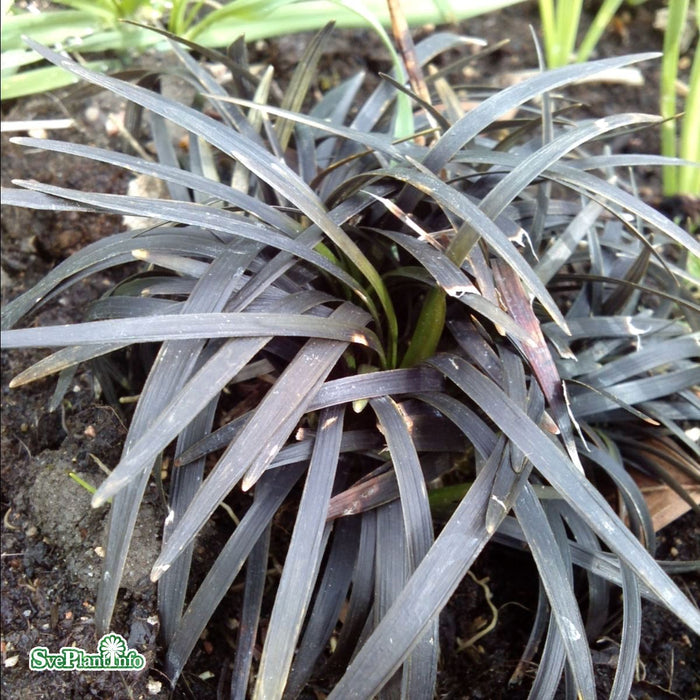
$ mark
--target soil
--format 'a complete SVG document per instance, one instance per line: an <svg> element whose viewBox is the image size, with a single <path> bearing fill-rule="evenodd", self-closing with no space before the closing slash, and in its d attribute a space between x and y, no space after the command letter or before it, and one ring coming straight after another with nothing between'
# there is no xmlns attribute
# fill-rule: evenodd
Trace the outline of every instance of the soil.
<svg viewBox="0 0 700 700"><path fill-rule="evenodd" d="M147 657L146 669L137 673L34 673L27 668L29 649L40 644L53 651L72 645L93 651L96 643L93 619L96 586L104 544L105 510L91 510L89 491L68 474L73 474L92 486L102 479L100 464L115 465L119 458L127 419L95 395L90 372L78 371L67 399L55 413L48 410L53 384L48 380L10 391L8 381L41 356L41 352L2 352L2 419L2 695L9 700L28 698L171 698L168 682L158 668L161 661L155 591L147 576L158 549L162 507L156 488L147 491L112 627ZM534 567L526 555L493 544L478 560L473 572L482 584L466 577L441 617L441 660L438 698L526 698L534 668L527 669L521 685L508 685L529 634L537 595ZM2 214L2 297L9 300L30 287L58 262L93 240L120 231L120 217L28 211L8 207ZM646 605L639 673L632 695L639 700L700 697L697 657L698 640L674 617L651 605ZM2 135L2 184L7 187L13 178L29 178L84 189L123 193L129 184L121 171L87 161L79 164L58 154L31 154L14 146ZM508 37L511 42L479 63L475 82L492 82L537 65L527 23L538 24L533 3L470 21L459 27L463 33L496 41ZM217 698L218 677L232 654L238 593L234 588L194 652L174 698ZM330 84L361 69L371 74L389 68L385 52L368 31L338 32L325 57L320 82ZM574 96L593 117L624 111L657 112L659 64L644 64L645 87L581 87ZM659 2L626 9L599 45L600 56L661 48L661 35L651 27ZM120 135L106 131L106 114L119 112L119 105L108 96L93 97L70 110L80 128L50 136L118 148ZM700 525L694 516L686 515L659 533L659 559L700 560ZM113 281L106 276L82 281L38 316L44 324L76 321L87 302L100 296ZM309 37L286 37L273 42L257 42L252 59L272 61L278 76L288 75ZM593 646L601 697L611 688L620 629L614 628ZM64 117L63 104L43 95L12 105L5 119ZM645 131L615 144L615 149L658 152L655 132ZM459 652L459 640L468 639L493 616L484 596L488 590L498 611L496 627L472 646ZM639 172L641 194L659 200L659 172L650 168ZM226 516L216 516L206 539L215 544L231 532ZM700 600L700 584L689 576L675 579L693 600ZM205 571L204 546L196 554Z"/></svg>

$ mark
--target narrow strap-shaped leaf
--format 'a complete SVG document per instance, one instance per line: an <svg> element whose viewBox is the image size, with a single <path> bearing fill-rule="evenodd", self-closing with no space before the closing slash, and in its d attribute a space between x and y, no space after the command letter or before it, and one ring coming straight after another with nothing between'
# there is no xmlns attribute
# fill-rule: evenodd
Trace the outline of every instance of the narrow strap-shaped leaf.
<svg viewBox="0 0 700 700"><path fill-rule="evenodd" d="M179 168L179 165L172 138L169 132L166 120L160 115L152 112L150 115L151 130L159 162L172 168ZM186 201L191 201L188 189L180 183L172 181L167 183L169 193L171 198L175 200Z"/></svg>
<svg viewBox="0 0 700 700"><path fill-rule="evenodd" d="M170 340L225 338L259 338L269 336L312 337L358 343L379 348L379 342L371 337L373 333L360 325L356 326L330 319L308 315L275 313L267 314L214 312L210 313L149 316L147 324L142 317L88 322L58 326L46 326L23 329L12 329L5 332L3 342L5 348L36 347L46 347L78 344L82 345L112 343L116 344L150 342Z"/></svg>
<svg viewBox="0 0 700 700"><path fill-rule="evenodd" d="M445 118L441 112L428 101L423 99L410 88L392 77L384 73L378 73L381 79L386 81L396 89L410 97L413 102L427 113L429 122L437 126L442 130L447 130L450 126L450 122Z"/></svg>
<svg viewBox="0 0 700 700"><path fill-rule="evenodd" d="M3 206L17 206L29 209L37 209L45 211L60 211L83 212L89 213L95 211L94 208L84 205L79 204L41 193L15 188L1 187L0 192ZM43 138L37 140L43 143Z"/></svg>
<svg viewBox="0 0 700 700"><path fill-rule="evenodd" d="M422 163L434 172L438 172L458 151L501 115L535 97L564 85L591 77L604 71L659 57L659 53L641 53L633 55L606 59L568 66L538 74L527 80L500 91L471 110L448 130L433 147Z"/></svg>
<svg viewBox="0 0 700 700"><path fill-rule="evenodd" d="M334 223L315 194L293 171L260 146L218 123L213 119L197 111L144 89L91 71L35 42L28 39L27 43L43 57L79 77L108 89L179 124L192 133L199 135L224 152L230 154L264 182L268 183L276 192L293 203L324 231L327 236L347 255L367 279L379 298L386 315L391 335L396 337L396 321L393 307L381 277L360 249L340 227ZM354 282L349 287L354 288Z"/></svg>
<svg viewBox="0 0 700 700"><path fill-rule="evenodd" d="M584 700L594 700L596 696L593 666L582 620L571 582L568 578L560 552L544 511L530 485L525 485L514 505L515 513L522 528L536 563L565 647L568 661L576 683L578 695Z"/></svg>
<svg viewBox="0 0 700 700"><path fill-rule="evenodd" d="M167 640L171 639L181 618L190 575L190 568L193 548L191 545L158 582L158 607L163 637ZM163 530L163 541L167 540L175 525L185 511L202 482L204 472L205 460L201 459L189 464L183 469L174 470L171 475L168 503L168 511ZM215 400L209 403L179 435L176 448L176 455L189 445L211 430L215 415L217 404Z"/></svg>
<svg viewBox="0 0 700 700"><path fill-rule="evenodd" d="M485 513L495 469L495 465L489 469L482 470L427 554L406 584L395 602L357 654L344 675L329 696L330 700L354 696L365 698L371 697L382 687L398 668L449 599L470 566L489 539L484 524Z"/></svg>
<svg viewBox="0 0 700 700"><path fill-rule="evenodd" d="M17 375L10 381L9 388L15 388L45 377L53 373L62 371L78 364L126 347L128 343L110 343L102 345L76 346L66 347L42 359Z"/></svg>
<svg viewBox="0 0 700 700"><path fill-rule="evenodd" d="M587 636L590 639L598 639L609 619L610 586L606 580L589 571L587 575L588 583L588 605L585 623ZM555 508L559 511L571 532L575 541L590 551L599 551L601 548L599 540L586 524L573 512L568 504L557 501L549 505L548 513Z"/></svg>
<svg viewBox="0 0 700 700"><path fill-rule="evenodd" d="M181 310L183 302L150 297L128 297L117 294L103 297L91 303L84 315L84 321L145 317L176 313ZM209 265L204 263L205 272Z"/></svg>
<svg viewBox="0 0 700 700"><path fill-rule="evenodd" d="M327 517L330 520L366 512L395 499L400 496L396 475L393 470L388 471L382 466L365 475L353 485L337 494L330 500ZM424 456L422 463L423 474L426 482L436 479L451 468L451 461L439 459L449 452L460 454L464 452L464 445L459 438L455 439L455 431L448 425L422 420L417 414L411 413L409 418L413 423L410 434L417 450L421 452L436 452L438 459L432 460ZM363 447L372 447L376 449L380 445L357 445L356 452ZM344 448L345 438L340 448Z"/></svg>
<svg viewBox="0 0 700 700"><path fill-rule="evenodd" d="M375 629L379 626L405 585L408 574L407 544L401 511L401 505L397 500L381 506L377 511L377 539L375 549L375 587L373 613L373 625ZM386 683L379 696L379 700L398 700L401 696L403 670L396 669L397 673L387 674ZM366 647L363 642L359 653Z"/></svg>
<svg viewBox="0 0 700 700"><path fill-rule="evenodd" d="M625 564L621 562L623 607L623 620L620 649L615 676L610 695L610 700L627 700L630 696L630 690L634 679L639 655L642 627L642 613L641 600L636 576Z"/></svg>
<svg viewBox="0 0 700 700"><path fill-rule="evenodd" d="M307 408L314 395L348 345L344 341L310 340L302 348L277 381L273 392L268 392L243 430L222 456L202 486L176 531L163 549L152 571L154 581L167 569L171 562L192 539L228 492L246 475L243 484L244 489L252 486L277 454ZM333 315L337 317L355 321L368 319L368 315L349 304L344 304Z"/></svg>
<svg viewBox="0 0 700 700"><path fill-rule="evenodd" d="M141 500L157 454L152 453L149 460L135 466L134 475L121 493L115 493L110 512L109 531L105 558L95 611L96 627L101 634L108 630ZM199 340L167 341L160 348L140 396L123 450L123 455L129 451L148 428L151 421L167 404L196 366L204 343ZM230 275L230 270L244 269L257 254L257 247L250 244L237 244L235 248L225 246L207 274L200 279L185 305L185 310L194 312L216 310L223 307L237 283L237 275ZM221 276L221 270L229 273Z"/></svg>
<svg viewBox="0 0 700 700"><path fill-rule="evenodd" d="M439 373L433 372L431 368L422 366L413 368L380 371L332 380L325 383L318 392L311 404L309 410L316 410L340 403L350 403L357 400L374 398L386 395L394 395L427 391L442 391L444 378Z"/></svg>
<svg viewBox="0 0 700 700"><path fill-rule="evenodd" d="M386 439L396 475L401 496L401 502L408 545L410 570L414 569L430 547L433 538L432 525L425 482L419 459L406 424L406 418L397 404L388 397L372 399L370 403L380 422L380 429Z"/></svg>
<svg viewBox="0 0 700 700"><path fill-rule="evenodd" d="M548 616L549 622L546 639L534 681L527 700L553 700L559 687L566 660L565 649L559 629L554 616L549 608Z"/></svg>
<svg viewBox="0 0 700 700"><path fill-rule="evenodd" d="M342 436L340 448L340 453L354 453L376 449L380 444L380 440L374 431L366 430L346 431ZM284 447L270 464L271 469L276 467L310 458L313 450L314 439L306 439L299 442L289 444Z"/></svg>
<svg viewBox="0 0 700 700"><path fill-rule="evenodd" d="M326 513L337 468L343 425L344 412L342 408L335 407L322 410L319 417L319 427L292 535L269 623L259 668L254 696L256 700L281 698L305 615L315 584L315 578L309 574L318 570L322 553L321 545L326 524Z"/></svg>
<svg viewBox="0 0 700 700"><path fill-rule="evenodd" d="M526 292L513 270L499 261L494 261L494 274L497 281L499 291L503 298L509 312L518 325L528 330L529 343L521 343L515 340L519 348L530 364L545 397L552 410L570 458L578 467L582 469L574 439L572 421L568 412L561 379L558 370L547 345L538 320L531 306Z"/></svg>
<svg viewBox="0 0 700 700"><path fill-rule="evenodd" d="M300 111L309 89L324 48L329 36L334 28L334 24L330 22L318 32L314 36L307 46L296 66L288 87L285 92L281 107L295 113ZM294 128L294 122L286 119L280 119L275 126L279 143L282 150L286 150Z"/></svg>
<svg viewBox="0 0 700 700"><path fill-rule="evenodd" d="M668 304L670 302L678 306L684 313L691 312L693 319L700 311L700 306L687 298L687 294L681 290L677 293L666 292L661 289L627 279L620 279L616 277L581 273L566 273L566 279L574 281L592 282L626 290L626 297L630 297L635 292L643 292L657 297ZM609 310L613 313L628 313L634 306L634 300L630 298L622 309L605 307L605 313ZM661 284L668 287L678 289L677 281L669 275ZM674 270L675 277L691 281L683 272L679 273ZM658 272L649 269L650 275L658 277ZM644 249L647 253L654 250L648 246ZM662 315L663 311L659 309L658 314Z"/></svg>
<svg viewBox="0 0 700 700"><path fill-rule="evenodd" d="M224 546L189 605L169 646L165 664L166 672L172 682L176 680L207 623L223 598L254 547L291 489L306 468L305 464L288 466L261 480L257 486L254 502Z"/></svg>
<svg viewBox="0 0 700 700"><path fill-rule="evenodd" d="M69 154L119 166L141 174L146 174L190 188L237 207L256 216L261 220L288 234L292 234L298 230L298 224L290 217L259 199L192 172L105 149L60 141L22 137L16 137L12 142L29 147Z"/></svg>
<svg viewBox="0 0 700 700"><path fill-rule="evenodd" d="M495 461L498 465L491 492L485 519L485 525L488 532L492 535L497 529L499 524L509 511L512 504L508 505L504 500L504 496L510 492L516 480L516 473L510 468L511 454L505 436L501 434L495 449L487 461Z"/></svg>
<svg viewBox="0 0 700 700"><path fill-rule="evenodd" d="M314 339L307 342L276 383L272 396L279 394L276 400L281 401L286 389L290 404L285 408L274 400L264 408L271 413L265 417L262 403L253 420L268 420L270 425L275 425L280 434L288 436L302 416L308 409L308 405L347 347L347 343ZM274 454L265 454L263 450L254 453L242 482L242 489L247 490L269 466L281 445L273 443L270 451ZM340 316L345 312L349 317L369 319L366 314L347 304L340 308L334 313Z"/></svg>
<svg viewBox="0 0 700 700"><path fill-rule="evenodd" d="M246 564L246 573L243 602L241 611L234 666L232 670L230 696L231 700L245 700L248 696L248 686L259 623L261 606L267 578L267 564L269 553L271 522L251 551Z"/></svg>
<svg viewBox="0 0 700 700"><path fill-rule="evenodd" d="M552 182L543 182L538 185L536 197L536 209L528 235L533 252L540 249L552 191ZM542 94L542 113L541 118L542 140L544 145L550 144L554 138L554 107L551 93L547 91ZM544 71L546 67L546 60L540 43L532 25L530 31L537 53L539 71ZM516 131L510 135L515 136Z"/></svg>
<svg viewBox="0 0 700 700"><path fill-rule="evenodd" d="M503 369L504 382L503 386L504 390L513 401L527 411L529 415L536 423L540 422L543 409L541 393L536 391L535 384L531 384L530 405L528 410L528 392L526 384L525 369L522 361L513 350L503 345L498 351ZM521 472L525 461L524 456L516 446L510 445L512 467L515 472Z"/></svg>
<svg viewBox="0 0 700 700"><path fill-rule="evenodd" d="M336 626L347 596L357 551L359 524L356 519L347 519L334 525L334 530L327 559L324 566L313 605L308 615L305 629L290 672L283 700L291 700L298 697L315 668L316 663L326 648Z"/></svg>
<svg viewBox="0 0 700 700"><path fill-rule="evenodd" d="M401 367L410 367L420 363L435 353L443 337L447 306L445 293L441 288L432 287L425 296L407 349L401 361Z"/></svg>
<svg viewBox="0 0 700 700"><path fill-rule="evenodd" d="M385 160L381 155L368 149L364 149L358 144L334 137L324 139L314 150L313 158L317 165L317 171L314 175L323 178L317 190L322 201L327 201L333 191L335 182L338 178L343 179L344 172L356 171L361 165L360 153L366 157L367 162L375 161L380 163ZM358 93L365 83L365 73L361 71L328 91L310 112L311 116L319 117L337 125L344 125L348 118L349 113L354 107ZM297 135L300 131L316 137L320 135L304 125L296 125Z"/></svg>
<svg viewBox="0 0 700 700"><path fill-rule="evenodd" d="M352 575L352 587L348 603L348 607L336 646L331 656L323 669L324 675L330 674L347 666L356 647L362 630L367 622L371 607L373 597L375 576L374 567L376 532L377 520L375 511L367 511L360 516L361 523L357 557Z"/></svg>
<svg viewBox="0 0 700 700"><path fill-rule="evenodd" d="M571 463L566 456L497 386L460 358L453 356L439 356L429 362L442 371L476 401L489 416L522 450L539 471L582 518L664 603L673 612L691 628L700 632L700 614L611 510L604 498Z"/></svg>
<svg viewBox="0 0 700 700"><path fill-rule="evenodd" d="M55 388L48 405L48 411L51 413L57 410L61 406L65 396L71 388L75 386L74 379L77 367L73 366L61 371L57 380Z"/></svg>
<svg viewBox="0 0 700 700"><path fill-rule="evenodd" d="M408 572L413 571L431 546L433 539L432 519L425 482L419 459L406 424L408 419L392 399L385 397L370 400L370 404L380 420L380 428L387 442L393 463L398 485L405 532L407 540ZM402 693L405 697L416 698L431 697L437 672L438 620L434 619L432 627L416 646L404 671Z"/></svg>

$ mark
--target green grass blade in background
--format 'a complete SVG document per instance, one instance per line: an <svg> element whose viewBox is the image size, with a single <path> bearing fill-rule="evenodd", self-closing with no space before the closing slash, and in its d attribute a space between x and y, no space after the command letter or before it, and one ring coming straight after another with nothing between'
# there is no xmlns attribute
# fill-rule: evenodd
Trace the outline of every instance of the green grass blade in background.
<svg viewBox="0 0 700 700"><path fill-rule="evenodd" d="M596 13L591 24L582 40L576 53L576 61L581 62L588 61L603 34L609 27L623 0L604 0Z"/></svg>
<svg viewBox="0 0 700 700"><path fill-rule="evenodd" d="M285 1L276 4L276 8L262 17L249 16L242 21L238 18L239 33L245 32L247 42L284 34L314 30L333 20L338 27L357 27L366 26L366 21L348 7L341 7L336 3L317 1L300 3ZM475 0L469 3L449 2L450 16L460 20L475 16L517 3L519 0ZM213 22L208 15L205 25L196 25L192 29L197 42L210 46L224 46L231 40L230 24L226 22ZM443 16L439 5L433 2L420 3L410 2L405 5L406 18L410 25L417 26L433 23L443 23L451 20ZM385 0L363 0L361 7L384 27L391 26L390 14ZM233 7L226 12L236 12Z"/></svg>
<svg viewBox="0 0 700 700"><path fill-rule="evenodd" d="M664 33L664 41L661 74L660 114L665 121L661 124L661 150L663 155L670 156L678 156L677 136L678 130L677 123L675 118L678 113L676 84L680 51L680 43L682 32L689 6L689 0L675 0L669 4L669 9L666 29ZM679 192L679 172L674 168L663 168L663 188L665 194L672 195Z"/></svg>
<svg viewBox="0 0 700 700"><path fill-rule="evenodd" d="M689 91L686 97L685 106L685 111L681 128L679 155L696 166L680 166L678 187L680 192L700 196L700 166L700 143L700 53L696 48L692 63L689 81ZM696 14L698 10L696 2Z"/></svg>

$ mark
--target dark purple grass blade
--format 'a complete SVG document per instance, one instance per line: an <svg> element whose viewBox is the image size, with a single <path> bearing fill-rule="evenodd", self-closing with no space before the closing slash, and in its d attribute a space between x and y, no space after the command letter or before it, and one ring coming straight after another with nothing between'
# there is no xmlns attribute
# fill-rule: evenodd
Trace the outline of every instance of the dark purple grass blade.
<svg viewBox="0 0 700 700"><path fill-rule="evenodd" d="M377 519L374 510L362 514L360 528L358 551L352 575L352 585L347 610L334 652L328 660L321 675L333 675L347 666L360 638L361 633L367 622L371 609L374 590L375 572L375 550ZM293 687L296 665L292 671L289 687ZM305 646L303 644L299 656L304 653Z"/></svg>
<svg viewBox="0 0 700 700"><path fill-rule="evenodd" d="M634 55L612 58L568 66L538 74L527 80L500 91L471 110L445 133L425 158L423 164L434 172L438 171L465 145L496 119L509 110L519 106L543 93L584 78L593 76L604 71L659 57L659 53L643 53Z"/></svg>
<svg viewBox="0 0 700 700"><path fill-rule="evenodd" d="M243 602L240 617L239 633L237 640L234 666L232 670L230 693L231 700L245 700L248 696L248 687L258 630L261 607L267 579L267 566L269 551L271 527L270 523L250 552L247 560Z"/></svg>
<svg viewBox="0 0 700 700"><path fill-rule="evenodd" d="M692 629L700 631L700 614L616 516L602 496L543 432L487 378L457 356L439 356L429 363L440 369L487 412L490 418L515 442L539 471L583 519L662 601L665 606L681 619Z"/></svg>
<svg viewBox="0 0 700 700"><path fill-rule="evenodd" d="M317 661L327 647L339 619L350 586L359 543L359 524L357 519L348 519L335 524L328 557L322 572L313 605L307 617L306 626L290 672L284 699L298 697L312 673Z"/></svg>
<svg viewBox="0 0 700 700"><path fill-rule="evenodd" d="M147 460L137 465L133 479L121 492L115 493L110 512L109 531L104 566L96 605L95 618L96 628L101 632L108 631L134 526L148 478L157 456L152 453ZM195 368L204 345L200 340L166 341L161 347L141 393L122 453L127 453L147 430L154 415L164 408ZM194 312L218 310L223 307L236 284L236 275L219 273L246 266L258 253L257 246L246 244L230 248L225 248L211 267L211 273L201 278L185 305L185 310Z"/></svg>
<svg viewBox="0 0 700 700"><path fill-rule="evenodd" d="M78 156L118 166L142 174L150 175L183 187L195 190L212 198L232 205L289 235L298 234L299 226L292 218L261 200L215 181L192 172L105 149L60 141L22 137L15 137L12 142L21 145ZM16 198L25 190L17 190Z"/></svg>
<svg viewBox="0 0 700 700"><path fill-rule="evenodd" d="M293 530L268 627L259 667L255 692L258 697L280 697L285 686L304 619L314 588L316 577L313 573L318 571L323 553L322 544L326 520L326 511L337 469L343 425L344 412L342 408L334 407L321 411L319 418L319 428Z"/></svg>
<svg viewBox="0 0 700 700"><path fill-rule="evenodd" d="M381 431L387 442L398 484L406 540L407 570L408 576L415 569L431 546L433 539L432 520L426 486L420 462L410 435L407 423L410 419L392 399L385 397L370 400L370 404L378 417ZM404 670L402 692L407 697L425 697L433 691L437 670L438 634L438 620L435 619L432 626L417 644L408 660Z"/></svg>
<svg viewBox="0 0 700 700"><path fill-rule="evenodd" d="M511 316L520 327L527 330L529 342L523 344L513 337L513 341L527 360L535 375L545 397L554 415L568 453L574 464L581 467L580 461L575 443L572 422L568 412L559 373L541 330L539 321L533 311L527 294L520 281L512 269L496 260L493 268L499 291Z"/></svg>
<svg viewBox="0 0 700 700"><path fill-rule="evenodd" d="M223 598L254 547L291 489L308 465L291 465L264 477L256 486L255 500L221 551L189 605L173 638L166 654L165 671L173 683L180 674L203 630Z"/></svg>
<svg viewBox="0 0 700 700"><path fill-rule="evenodd" d="M594 698L596 694L593 667L589 646L579 608L573 591L571 567L562 556L562 551L551 528L552 519L548 519L531 486L527 484L520 492L514 507L515 513L527 540L536 563L565 647L568 662L574 678L578 695L585 698ZM552 518L561 520L555 512Z"/></svg>
<svg viewBox="0 0 700 700"><path fill-rule="evenodd" d="M473 561L489 539L484 523L485 514L496 464L482 471L429 551L373 633L358 652L350 666L329 697L330 700L348 697L351 692L358 697L372 697L391 677L444 606Z"/></svg>

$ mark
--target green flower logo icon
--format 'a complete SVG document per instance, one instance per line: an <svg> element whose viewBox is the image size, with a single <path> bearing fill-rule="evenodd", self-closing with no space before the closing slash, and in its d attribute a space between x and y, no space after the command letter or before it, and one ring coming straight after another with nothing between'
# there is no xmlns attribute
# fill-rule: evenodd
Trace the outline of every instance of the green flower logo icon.
<svg viewBox="0 0 700 700"><path fill-rule="evenodd" d="M103 636L98 643L98 652L104 660L104 665L110 667L116 666L116 659L125 655L127 651L127 645L123 637L116 633L111 633Z"/></svg>

